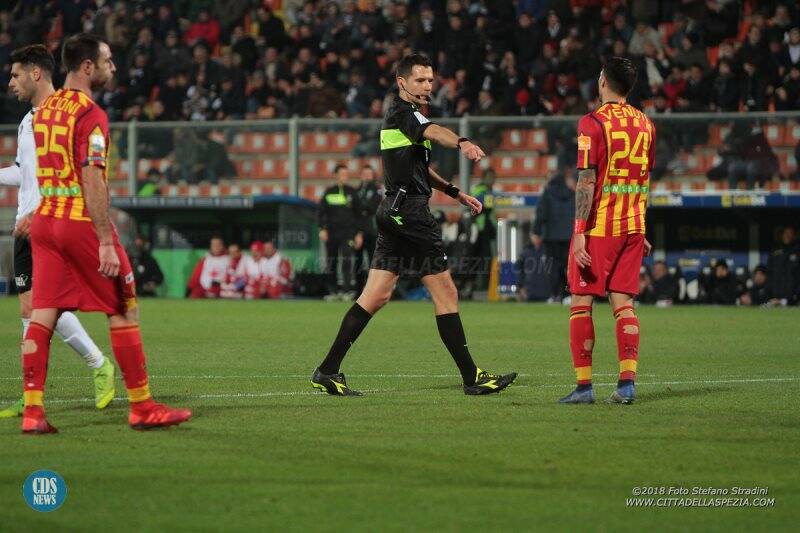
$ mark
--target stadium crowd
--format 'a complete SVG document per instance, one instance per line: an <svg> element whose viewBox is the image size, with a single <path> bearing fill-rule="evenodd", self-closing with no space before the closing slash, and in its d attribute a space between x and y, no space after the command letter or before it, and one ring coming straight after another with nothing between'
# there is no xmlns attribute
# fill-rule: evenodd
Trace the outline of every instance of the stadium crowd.
<svg viewBox="0 0 800 533"><path fill-rule="evenodd" d="M393 86L393 65L409 47L424 51L432 57L440 77L429 109L433 116L583 114L596 99L596 77L603 60L612 55L633 57L642 75L629 101L654 113L712 111L786 110L800 108L800 16L796 2L716 0L703 1L603 0L449 0L445 1L395 0L203 0L183 1L25 0L0 7L0 84L8 85L10 51L22 45L43 41L56 52L65 36L84 30L98 34L111 43L120 78L96 95L113 121L136 119L150 121L303 116L330 117L381 117L386 90ZM17 122L23 109L7 96L0 114L0 122Z"/></svg>

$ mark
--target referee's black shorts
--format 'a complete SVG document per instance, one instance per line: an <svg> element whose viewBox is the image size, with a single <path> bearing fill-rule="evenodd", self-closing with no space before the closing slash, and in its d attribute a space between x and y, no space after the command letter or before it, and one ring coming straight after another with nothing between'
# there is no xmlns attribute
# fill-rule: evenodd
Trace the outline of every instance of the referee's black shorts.
<svg viewBox="0 0 800 533"><path fill-rule="evenodd" d="M376 214L376 221L378 229L378 235L371 268L388 271L398 274L412 272L423 276L440 273L448 269L448 265L440 228L430 211L428 204L429 198L425 195L407 195L397 212L391 212L390 207L394 199L394 195L387 195L380 205Z"/></svg>
<svg viewBox="0 0 800 533"><path fill-rule="evenodd" d="M17 292L21 294L30 291L32 287L32 253L30 240L24 237L15 237L14 244L14 273Z"/></svg>

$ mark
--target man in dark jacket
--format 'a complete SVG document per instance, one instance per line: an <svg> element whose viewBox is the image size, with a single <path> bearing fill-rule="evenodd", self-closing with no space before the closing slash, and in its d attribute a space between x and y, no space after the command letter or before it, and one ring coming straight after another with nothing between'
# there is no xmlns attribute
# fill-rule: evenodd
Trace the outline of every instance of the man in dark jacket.
<svg viewBox="0 0 800 533"><path fill-rule="evenodd" d="M375 215L384 196L384 192L381 186L377 183L375 169L367 164L362 167L360 175L361 183L356 192L360 209L361 221L361 230L363 234L363 249L356 253L356 269L359 279L359 284L363 285L361 278L366 279L366 274L372 261L377 238L377 229ZM367 260L367 268L364 268L364 252L366 252Z"/></svg>
<svg viewBox="0 0 800 533"><path fill-rule="evenodd" d="M355 252L361 251L363 244L363 233L361 229L362 212L356 189L348 185L349 171L345 165L340 164L335 167L334 172L337 183L324 191L319 207L318 222L320 229L319 236L326 249L325 271L328 278L328 286L330 294L356 291L355 264ZM340 257L342 261L342 282L338 281L337 271Z"/></svg>
<svg viewBox="0 0 800 533"><path fill-rule="evenodd" d="M644 303L658 303L661 305L670 305L678 299L679 293L679 288L678 281L670 274L667 266L664 261L656 261L653 266L652 273L640 296L640 301Z"/></svg>
<svg viewBox="0 0 800 533"><path fill-rule="evenodd" d="M533 230L534 236L544 242L544 254L552 260L550 271L550 297L552 301L559 302L563 299L566 283L566 269L569 252L569 244L573 229L572 225L575 215L575 190L576 182L571 168L565 168L562 172L552 177L545 188L538 202Z"/></svg>
<svg viewBox="0 0 800 533"><path fill-rule="evenodd" d="M796 231L794 227L788 226L781 231L781 246L774 251L769 258L767 268L770 281L773 303L783 305L787 304L792 305L796 304L800 295L800 243L796 239Z"/></svg>
<svg viewBox="0 0 800 533"><path fill-rule="evenodd" d="M519 290L519 297L521 301L545 301L551 296L551 282L549 274L552 267L545 254L541 238L531 233L529 245L525 247L519 257L516 265Z"/></svg>
<svg viewBox="0 0 800 533"><path fill-rule="evenodd" d="M727 264L724 260L717 263L714 269L713 277L710 282L709 293L709 301L711 304L724 305L734 305L739 294L739 288L737 285L735 277L731 274Z"/></svg>
<svg viewBox="0 0 800 533"><path fill-rule="evenodd" d="M164 276L157 262L150 252L147 241L140 234L135 238L134 247L130 256L131 263L136 285L136 291L138 296L156 296L157 287L163 283Z"/></svg>
<svg viewBox="0 0 800 533"><path fill-rule="evenodd" d="M769 303L771 299L771 289L767 274L767 269L762 265L758 265L754 271L752 279L752 284L748 290L740 296L740 303L743 305L748 305L761 306Z"/></svg>

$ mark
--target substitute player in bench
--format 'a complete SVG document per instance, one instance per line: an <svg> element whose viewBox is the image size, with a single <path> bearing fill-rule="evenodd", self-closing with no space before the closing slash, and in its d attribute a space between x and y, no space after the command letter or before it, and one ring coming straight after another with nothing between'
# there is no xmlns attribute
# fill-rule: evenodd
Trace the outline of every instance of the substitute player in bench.
<svg viewBox="0 0 800 533"><path fill-rule="evenodd" d="M648 117L625 101L637 78L636 70L629 59L614 57L607 62L598 79L601 106L580 119L577 139L579 176L576 191L576 216L568 267L568 280L572 298L570 317L570 345L578 386L572 393L561 399L560 403L593 403L592 374L592 354L595 338L592 316L592 305L595 297L608 297L615 317L620 380L609 402L628 404L634 401L639 342L639 322L634 311L633 300L639 289L639 273L643 256L650 253L651 247L645 238L645 217L649 187L649 173L654 163L655 127Z"/></svg>
<svg viewBox="0 0 800 533"><path fill-rule="evenodd" d="M439 334L462 374L464 394L474 395L500 392L512 382L518 374L495 375L478 368L471 357L458 310L458 293L449 272L440 229L430 211L428 203L433 189L443 191L477 214L483 208L479 201L461 191L429 168L432 141L449 148L459 149L469 160L479 161L485 154L477 145L445 128L432 123L420 112L419 107L429 102L434 76L431 60L421 54L409 54L400 61L397 68L397 84L399 91L385 116L380 135L381 152L385 176L386 196L379 206L376 216L378 235L374 257L365 287L357 300L344 317L338 333L325 359L315 371L311 380L314 387L333 395L361 395L349 388L339 368L344 356L366 326L371 317L388 302L400 274L409 270L419 273L433 300Z"/></svg>
<svg viewBox="0 0 800 533"><path fill-rule="evenodd" d="M79 34L66 39L61 61L67 72L64 88L53 93L42 103L32 122L37 154L37 174L42 200L33 217L30 234L33 254L33 271L37 284L34 294L31 322L22 345L24 398L23 433L52 433L57 431L46 421L43 401L51 336L58 317L65 310L97 311L106 313L109 318L112 349L123 375L130 403L129 425L137 430L180 424L192 417L188 409L173 409L153 401L150 394L140 331L134 278L129 261L108 214L109 200L106 179L106 164L109 138L107 114L91 99L92 90L105 86L115 71L108 44L88 34Z"/></svg>

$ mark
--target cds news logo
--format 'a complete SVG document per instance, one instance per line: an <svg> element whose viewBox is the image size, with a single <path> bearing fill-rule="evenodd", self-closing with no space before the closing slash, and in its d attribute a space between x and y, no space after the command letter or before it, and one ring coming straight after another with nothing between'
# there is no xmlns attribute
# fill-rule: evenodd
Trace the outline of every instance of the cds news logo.
<svg viewBox="0 0 800 533"><path fill-rule="evenodd" d="M67 495L67 488L64 480L58 473L48 470L39 470L32 473L25 481L23 487L23 494L27 503L33 510L41 512L48 512L56 510L63 505Z"/></svg>

